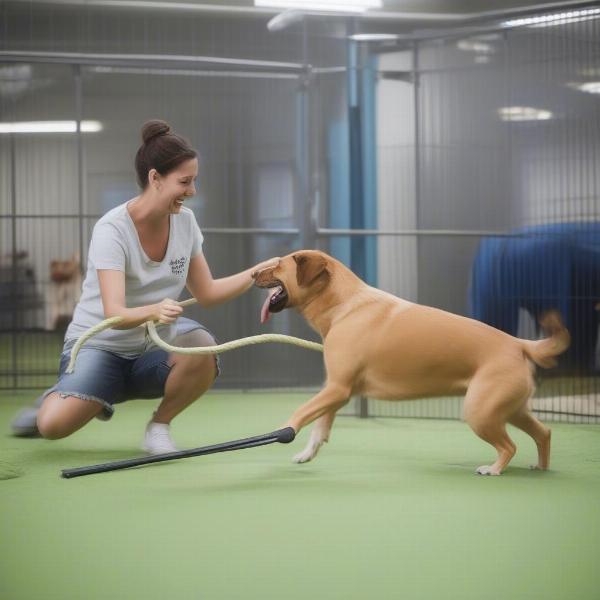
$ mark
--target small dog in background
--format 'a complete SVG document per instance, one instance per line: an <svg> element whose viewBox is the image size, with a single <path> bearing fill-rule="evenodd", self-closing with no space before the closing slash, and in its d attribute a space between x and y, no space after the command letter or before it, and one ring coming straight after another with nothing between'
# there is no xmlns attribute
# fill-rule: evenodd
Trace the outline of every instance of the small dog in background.
<svg viewBox="0 0 600 600"><path fill-rule="evenodd" d="M75 307L80 297L82 282L79 253L75 252L69 260L51 260L50 265L50 280L47 292L47 320L46 329L51 330L64 330L72 318Z"/></svg>

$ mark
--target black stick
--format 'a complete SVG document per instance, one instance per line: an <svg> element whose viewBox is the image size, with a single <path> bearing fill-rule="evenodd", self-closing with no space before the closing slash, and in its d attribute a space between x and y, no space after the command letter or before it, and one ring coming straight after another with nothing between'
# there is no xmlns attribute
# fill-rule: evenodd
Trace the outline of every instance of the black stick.
<svg viewBox="0 0 600 600"><path fill-rule="evenodd" d="M295 432L292 426L269 433L243 439L192 449L144 457L117 461L106 463L62 470L61 474L63 478L72 478L97 473L123 469L159 462L242 449L270 444L275 442L284 443L289 443L295 439Z"/></svg>

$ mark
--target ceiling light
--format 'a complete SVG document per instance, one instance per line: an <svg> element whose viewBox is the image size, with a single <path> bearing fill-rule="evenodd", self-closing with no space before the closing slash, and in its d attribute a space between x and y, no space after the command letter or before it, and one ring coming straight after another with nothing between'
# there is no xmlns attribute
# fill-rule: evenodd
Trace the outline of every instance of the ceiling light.
<svg viewBox="0 0 600 600"><path fill-rule="evenodd" d="M464 51L470 52L474 52L484 54L490 54L495 52L495 48L492 44L473 38L469 39L462 39L457 42L457 48Z"/></svg>
<svg viewBox="0 0 600 600"><path fill-rule="evenodd" d="M600 94L600 81L590 81L592 82L578 83L569 83L568 86L574 89L585 92L595 94Z"/></svg>
<svg viewBox="0 0 600 600"><path fill-rule="evenodd" d="M362 42L367 42L394 41L399 39L399 36L396 34L380 33L374 33L370 34L367 33L363 34L356 34L349 36L350 40Z"/></svg>
<svg viewBox="0 0 600 600"><path fill-rule="evenodd" d="M371 8L382 8L382 0L254 0L255 7L263 7L287 9L310 10L340 12L363 12Z"/></svg>
<svg viewBox="0 0 600 600"><path fill-rule="evenodd" d="M22 122L0 123L0 134L21 133L75 133L77 130L77 122L73 120L69 121L40 121ZM102 124L98 121L81 121L81 132L97 132L103 129Z"/></svg>
<svg viewBox="0 0 600 600"><path fill-rule="evenodd" d="M528 121L547 120L552 118L554 114L550 111L531 107L512 106L508 107L502 107L497 110L502 121Z"/></svg>
<svg viewBox="0 0 600 600"><path fill-rule="evenodd" d="M600 17L600 8L593 8L589 9L577 10L534 17L530 17L522 18L506 21L501 24L504 27L518 27L522 26L533 27L544 27L561 25L590 19Z"/></svg>

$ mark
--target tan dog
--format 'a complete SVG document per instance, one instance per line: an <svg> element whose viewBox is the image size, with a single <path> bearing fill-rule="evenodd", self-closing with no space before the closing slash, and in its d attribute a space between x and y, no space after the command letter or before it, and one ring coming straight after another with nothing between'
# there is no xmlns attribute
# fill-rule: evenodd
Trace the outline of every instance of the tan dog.
<svg viewBox="0 0 600 600"><path fill-rule="evenodd" d="M82 282L79 253L74 253L69 260L51 260L50 265L50 281L47 290L47 321L46 328L50 330L65 328L72 318L74 310L81 293Z"/></svg>
<svg viewBox="0 0 600 600"><path fill-rule="evenodd" d="M556 313L549 313L542 325L551 332L551 338L535 341L518 339L480 322L433 308L409 302L367 285L340 262L323 252L304 250L283 257L277 265L254 273L255 284L262 288L272 288L262 311L261 320L265 321L272 312L294 307L323 338L326 381L324 388L314 397L296 410L287 423L298 433L302 427L317 419L306 448L295 457L295 462L306 462L315 457L321 445L328 440L336 412L354 395L391 400L461 394L465 393L464 418L478 436L495 447L499 456L493 465L478 467L477 474L500 475L516 452L516 447L506 431L506 423L510 423L526 432L535 440L538 450L538 469L548 469L551 432L531 414L528 404L534 390L532 361L546 369L555 365L555 358L569 346L570 337Z"/></svg>

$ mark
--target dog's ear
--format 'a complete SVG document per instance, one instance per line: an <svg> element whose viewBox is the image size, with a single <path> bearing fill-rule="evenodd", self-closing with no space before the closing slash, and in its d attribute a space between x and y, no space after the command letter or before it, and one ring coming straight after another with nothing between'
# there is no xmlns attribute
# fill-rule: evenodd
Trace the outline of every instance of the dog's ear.
<svg viewBox="0 0 600 600"><path fill-rule="evenodd" d="M326 259L320 256L316 256L302 253L293 254L293 258L297 265L296 272L297 284L301 287L308 285L325 273L328 274L327 269L327 263Z"/></svg>

